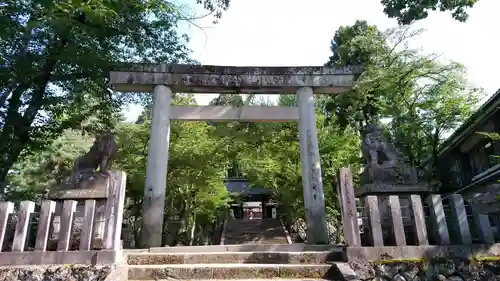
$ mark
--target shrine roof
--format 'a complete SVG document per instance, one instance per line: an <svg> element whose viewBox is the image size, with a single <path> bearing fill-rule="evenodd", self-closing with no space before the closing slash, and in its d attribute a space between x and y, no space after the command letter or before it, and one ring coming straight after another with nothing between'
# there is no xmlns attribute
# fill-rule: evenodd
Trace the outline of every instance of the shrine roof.
<svg viewBox="0 0 500 281"><path fill-rule="evenodd" d="M438 155L440 156L451 150L456 146L459 145L467 138L472 134L476 133L479 126L485 121L489 118L499 109L500 105L500 88L483 104L474 112L471 117L464 122L459 128L455 130L451 136L446 139L440 147L438 151Z"/></svg>

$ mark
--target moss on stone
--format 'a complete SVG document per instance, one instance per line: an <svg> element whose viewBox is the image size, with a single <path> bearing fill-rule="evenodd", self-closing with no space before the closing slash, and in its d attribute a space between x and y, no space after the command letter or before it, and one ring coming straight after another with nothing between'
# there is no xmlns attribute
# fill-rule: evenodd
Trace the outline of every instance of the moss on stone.
<svg viewBox="0 0 500 281"><path fill-rule="evenodd" d="M476 256L469 258L469 260L472 263L476 263L493 262L500 262L500 257L498 256Z"/></svg>
<svg viewBox="0 0 500 281"><path fill-rule="evenodd" d="M431 262L437 263L442 262L444 262L449 259L439 257L437 258L433 258L429 260L422 258L401 258L389 259L373 261L373 264L385 265L402 263L417 264L425 264ZM469 262L473 263L490 262L500 262L500 256L473 256L468 258Z"/></svg>
<svg viewBox="0 0 500 281"><path fill-rule="evenodd" d="M379 260L374 262L374 264L389 264L406 263L424 263L425 261L425 259L421 258L401 258L399 259L395 259Z"/></svg>

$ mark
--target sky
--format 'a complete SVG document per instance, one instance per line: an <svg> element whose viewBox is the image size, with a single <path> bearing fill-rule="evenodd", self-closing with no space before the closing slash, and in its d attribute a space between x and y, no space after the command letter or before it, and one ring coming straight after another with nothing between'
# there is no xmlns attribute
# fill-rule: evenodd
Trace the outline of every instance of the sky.
<svg viewBox="0 0 500 281"><path fill-rule="evenodd" d="M323 65L331 54L330 43L337 29L343 25L352 25L357 20L365 20L382 30L397 26L396 20L387 18L379 0L232 0L231 5L217 24L213 25L210 16L195 22L204 29L188 24L181 25L181 32L187 33L191 39L189 45L193 52L192 57L203 64L212 65L245 66L316 66ZM414 28L422 28L427 30L416 39L410 42L410 47L421 49L423 53L441 55L443 59L452 60L463 64L468 70L468 79L473 86L484 88L488 96L492 95L500 86L497 82L499 75L496 66L500 65L500 56L497 43L499 39L493 34L498 34L500 4L500 0L480 0L469 12L470 17L466 23L461 23L452 19L450 13L438 12L431 13L428 18L414 24ZM127 120L135 120L142 108L136 106L130 106L127 111ZM218 95L195 95L199 105L207 105L210 100ZM205 13L200 7L199 14Z"/></svg>

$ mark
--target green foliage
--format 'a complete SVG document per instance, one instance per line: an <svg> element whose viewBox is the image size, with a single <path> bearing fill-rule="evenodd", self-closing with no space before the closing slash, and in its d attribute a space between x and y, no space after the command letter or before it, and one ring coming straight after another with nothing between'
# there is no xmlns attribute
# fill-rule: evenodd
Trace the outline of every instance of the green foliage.
<svg viewBox="0 0 500 281"><path fill-rule="evenodd" d="M65 178L70 174L75 158L89 149L93 142L93 138L87 135L82 135L81 132L73 130L67 130L59 137L42 151L37 153L23 155L22 160L15 163L12 170L8 177L9 183L6 198L13 201L34 199L37 194L43 193L46 189L50 189L62 183Z"/></svg>
<svg viewBox="0 0 500 281"><path fill-rule="evenodd" d="M358 21L352 26L340 27L332 42L332 54L327 65L344 66L351 64L364 64L365 71L359 76L354 87L344 95L328 98L325 103L328 120L336 118L333 122L342 128L352 127L360 131L368 123L383 120L388 121L387 127L389 136L395 144L405 155L410 164L418 166L431 157L434 167L436 162L437 149L444 139L445 134L455 129L470 116L482 93L480 89L470 87L465 78L465 70L460 64L439 62L436 56L426 56L407 47L407 41L421 33L421 31L411 31L406 26L382 32L362 21Z"/></svg>
<svg viewBox="0 0 500 281"><path fill-rule="evenodd" d="M491 132L478 132L478 134L482 135L490 139L495 141L500 140L500 135L499 133Z"/></svg>
<svg viewBox="0 0 500 281"><path fill-rule="evenodd" d="M382 66L385 62L382 61L380 56L389 53L390 49L383 34L375 26L371 26L365 21L356 21L354 25L350 26L341 26L336 32L331 44L332 55L326 65L332 67L339 67L353 65L363 65L366 70L364 74L358 78L358 84L351 90L344 94L328 98L325 106L329 119L334 115L336 118L336 122L342 129L349 125L355 125L359 131L367 122L376 121L384 102L384 92L381 83L384 81L380 79L375 80L371 77L364 78L369 72Z"/></svg>
<svg viewBox="0 0 500 281"><path fill-rule="evenodd" d="M159 62L180 62L189 60L184 38L175 32L177 22L185 18L180 7L164 1L88 2L48 2L35 4L15 2L0 13L0 19L7 28L0 33L0 45L5 54L0 69L0 156L0 183L9 170L9 199L32 199L43 190L58 185L68 176L74 159L90 147L96 133L111 130L117 135L118 155L114 168L127 172L127 201L125 213L135 245L139 243L152 104L151 96L111 93L103 76L116 61ZM336 170L348 166L352 168L356 183L360 165L359 142L361 130L367 123L387 120L387 133L411 164L417 165L434 156L446 133L453 130L469 116L482 91L468 86L463 67L456 63L444 63L407 47L406 41L419 33L404 28L382 31L364 21L358 21L353 25L339 28L332 41L332 54L326 66L364 65L364 71L357 79L353 89L342 95L322 97L315 96L318 134L328 224L337 230L341 227L336 184ZM172 121L171 125L163 242L168 245L209 243L210 233L227 211L227 204L232 200L223 183L228 168L237 167L253 186L271 189L286 217L298 220L304 216L300 153L297 123L246 123L240 122L218 123ZM220 95L209 104L232 106L273 104L254 95L243 96L236 93ZM144 111L134 124L121 122L120 109L127 101L144 104ZM217 18L230 2L226 0L202 2ZM175 94L173 104L196 105L192 94ZM295 95L281 95L278 105L296 106ZM342 242L341 232L336 231L332 240L337 243ZM25 23L13 15L27 15ZM45 67L52 61L57 62L50 68Z"/></svg>
<svg viewBox="0 0 500 281"><path fill-rule="evenodd" d="M184 14L186 7L176 5L169 1L156 0L146 1L73 1L12 1L3 4L0 13L0 49L2 53L0 57L0 184L4 184L8 172L24 150L36 152L46 146L68 129L83 129L92 134L112 129L120 118L119 113L122 105L134 99L134 95L113 93L108 87L106 76L114 64L121 62L177 63L189 61L189 51L186 47L187 37L176 32L179 20L190 20ZM229 5L229 0L196 0L218 18Z"/></svg>
<svg viewBox="0 0 500 281"><path fill-rule="evenodd" d="M215 124L216 132L222 139L227 138L231 141L225 142L228 160L239 169L249 181L251 186L270 189L280 206L280 211L287 214L287 218L297 220L304 217L304 207L301 171L301 165L298 132L298 126L297 122L277 123L251 123L234 122L223 124ZM336 172L339 167L351 166L355 170L359 170L359 138L354 130L340 130L336 127L331 125L325 125L324 116L321 112L321 107L318 107L317 115L318 135L324 186L327 217L330 224L340 227L340 215L338 207L338 196L336 188ZM233 101L238 101L244 104L256 106L261 105L268 106L273 104L268 101L255 99L252 95L244 99L235 95L228 99L222 96L218 99L214 99L213 103L224 105ZM278 105L295 106L295 95L282 95L278 101ZM337 243L341 242L341 234L337 231L332 238ZM217 103L220 99L225 99L225 103Z"/></svg>
<svg viewBox="0 0 500 281"><path fill-rule="evenodd" d="M384 12L391 18L396 18L400 24L408 25L414 21L427 18L428 12L438 10L442 12L450 12L453 18L461 22L465 22L468 18L467 9L473 7L479 0L457 0L453 1L445 0L430 0L426 1L414 0L381 0L381 2L384 7Z"/></svg>

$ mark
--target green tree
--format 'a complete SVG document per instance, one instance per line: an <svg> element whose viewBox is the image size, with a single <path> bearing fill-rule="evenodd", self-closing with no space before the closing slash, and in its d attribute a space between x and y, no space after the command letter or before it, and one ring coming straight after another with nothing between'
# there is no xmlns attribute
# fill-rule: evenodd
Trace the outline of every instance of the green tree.
<svg viewBox="0 0 500 281"><path fill-rule="evenodd" d="M391 49L383 32L379 31L376 26L370 25L365 21L357 21L351 26L342 26L337 30L331 43L331 48L332 54L325 66L338 67L353 65L363 65L365 69L364 73L357 77L357 84L352 89L341 95L328 97L325 103L325 112L329 118L335 116L336 123L342 128L351 126L360 130L368 123L378 121L385 102L384 95L383 80L379 79L373 80L372 77L366 79L363 77L377 69L387 65L389 62L382 60L382 57L390 53Z"/></svg>
<svg viewBox="0 0 500 281"><path fill-rule="evenodd" d="M45 189L49 189L61 184L70 173L75 159L79 155L86 152L93 142L93 137L86 135L82 135L80 131L70 129L65 132L49 145L37 153L23 155L20 160L15 163L8 177L8 191L5 195L7 200L17 201L20 200L34 200L37 194L43 193Z"/></svg>
<svg viewBox="0 0 500 281"><path fill-rule="evenodd" d="M467 10L468 8L472 8L479 0L458 0L454 1L444 0L431 0L427 1L413 0L381 0L381 2L384 7L384 12L391 18L396 18L400 24L408 25L414 21L427 18L429 11L434 11L438 10L442 12L451 12L451 16L456 20L462 22L466 21L468 17Z"/></svg>
<svg viewBox="0 0 500 281"><path fill-rule="evenodd" d="M285 213L289 222L297 222L304 223L304 205L301 172L301 165L298 132L298 126L297 122L271 123L257 123L234 122L217 125L218 136L227 137L232 141L228 142L226 148L231 155L229 160L239 168L241 173L249 180L250 186L270 189L278 202L281 212ZM321 107L318 107L317 113L318 135L324 183L326 210L329 225L338 227L340 222L340 216L336 191L335 180L336 170L340 167L352 165L356 170L359 166L358 150L359 140L354 134L352 130L341 130L325 123ZM243 104L258 106L268 106L277 104L250 95L243 99ZM281 95L278 100L278 105L285 106L296 106L295 95ZM330 227L333 242L340 242L342 238L339 232ZM242 100L238 98L234 98L229 100Z"/></svg>
<svg viewBox="0 0 500 281"><path fill-rule="evenodd" d="M171 137L170 142L165 211L164 243L171 245L180 244L206 244L214 225L220 217L225 213L229 196L223 184L227 163L223 140L214 133L215 128L204 122L182 122L176 121L171 123ZM93 142L93 136L83 134L78 130L66 130L61 136L38 153L22 157L14 166L9 176L9 200L34 199L42 190L57 187L69 176L75 158L89 149ZM141 123L118 123L115 129L118 147L118 154L113 168L127 172L127 203L125 217L129 220L128 237L138 246L141 228L141 211L145 179L151 116L150 108L146 108ZM193 104L193 96L176 94L173 101L176 104Z"/></svg>
<svg viewBox="0 0 500 281"><path fill-rule="evenodd" d="M332 54L327 65L344 66L351 64L364 64L364 71L357 79L353 89L344 94L327 99L325 106L326 116L336 118L335 122L342 128L355 128L362 133L362 128L369 122L387 121L387 135L404 154L410 164L418 166L431 157L434 170L436 165L435 157L439 146L444 139L445 134L457 128L472 112L481 95L481 90L469 86L465 77L465 69L460 64L439 62L435 55L425 55L408 47L407 40L420 34L422 30L412 31L407 27L392 29L383 32L365 22L358 21L352 26L340 27L332 42Z"/></svg>
<svg viewBox="0 0 500 281"><path fill-rule="evenodd" d="M123 95L110 92L105 77L114 64L120 62L148 62L152 63L167 62L171 63L187 61L189 52L185 45L187 37L176 32L178 21L186 19L181 8L168 1L71 1L11 1L3 4L0 13L0 48L2 52L0 59L0 181L4 186L7 174L24 149L35 150L48 144L68 128L81 128L81 123L93 114L103 126L93 129L106 130L112 127L122 104L130 100L131 94ZM196 0L217 17L229 6L229 0Z"/></svg>
<svg viewBox="0 0 500 281"><path fill-rule="evenodd" d="M164 214L164 222L163 243L169 245L184 244L188 245L209 243L208 239L215 223L226 211L229 196L223 183L227 165L224 141L215 134L215 128L204 122L190 122L172 121L171 125L165 209ZM127 195L129 202L127 209L127 216L130 220L131 236L137 246L140 242L142 201L144 193L149 134L152 112L152 107L148 104L136 124L121 123L117 128L119 151L119 156L116 167L127 172ZM173 103L179 105L196 105L193 94L176 94L173 98Z"/></svg>

